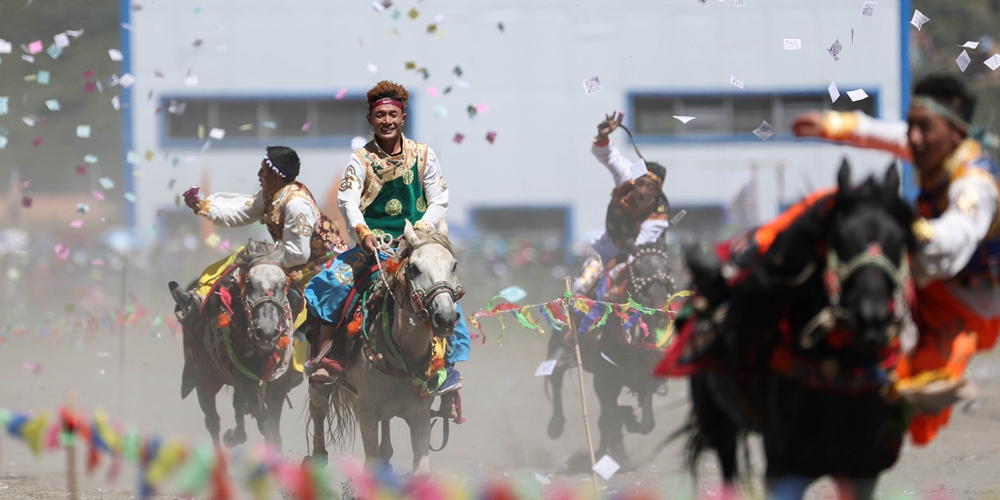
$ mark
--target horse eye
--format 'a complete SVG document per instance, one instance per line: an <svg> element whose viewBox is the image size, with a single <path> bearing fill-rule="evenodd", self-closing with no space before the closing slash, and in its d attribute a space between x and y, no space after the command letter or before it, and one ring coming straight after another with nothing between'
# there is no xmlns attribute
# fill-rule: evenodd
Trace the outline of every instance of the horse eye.
<svg viewBox="0 0 1000 500"><path fill-rule="evenodd" d="M458 265L457 260L455 263L454 261L452 268L452 272L453 274L457 272L457 269Z"/></svg>
<svg viewBox="0 0 1000 500"><path fill-rule="evenodd" d="M411 274L412 275L418 275L420 274L420 270L416 265L412 264L407 264L407 272Z"/></svg>

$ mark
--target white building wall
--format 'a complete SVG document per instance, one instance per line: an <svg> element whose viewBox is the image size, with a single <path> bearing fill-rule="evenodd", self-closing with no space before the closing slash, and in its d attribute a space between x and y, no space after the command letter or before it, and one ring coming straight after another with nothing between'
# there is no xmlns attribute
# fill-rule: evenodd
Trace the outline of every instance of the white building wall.
<svg viewBox="0 0 1000 500"><path fill-rule="evenodd" d="M607 111L626 109L628 92L740 92L728 82L732 74L745 82L745 91L823 90L835 80L843 91L860 87L878 90L881 115L900 116L899 14L897 1L880 1L873 17L861 17L861 1L746 0L746 7L736 8L732 1L660 0L582 0L566 1L516 0L400 0L394 5L405 13L397 20L374 10L369 1L175 0L143 4L143 10L132 13L133 145L135 152L155 151L155 160L138 165L135 183L137 227L149 227L158 208L173 206L176 193L200 181L203 169L210 173L212 191L252 192L258 188L255 173L264 150L225 148L225 140L204 152L199 149L164 151L160 118L155 113L161 95L223 96L236 95L335 94L342 86L361 94L382 78L403 83L416 97L409 112L415 139L429 143L439 156L451 191L451 221L466 223L469 208L479 205L571 204L577 235L602 225L612 179L588 152L595 126ZM696 144L639 144L645 157L669 168L665 191L674 203L726 203L752 164L761 166L761 214L766 217L776 213L776 183L769 167L785 165L785 199L793 199L813 187L832 183L840 156L847 153L863 171L882 170L890 157L831 145L773 141ZM321 198L337 172L346 165L349 149L297 148L303 161L302 179ZM582 80L599 75L605 91L585 97ZM466 105L487 102L490 112L468 119ZM803 50L783 51L783 38L801 38ZM429 80L403 67L407 60L429 69ZM838 62L825 51L838 37L844 46ZM433 99L425 89L452 85L453 92ZM459 64L469 88L459 87L450 71ZM437 14L444 16L436 36L425 32ZM613 136L630 158L635 158L622 132ZM197 88L182 84L187 73L198 76ZM446 105L448 117L435 118L432 107ZM456 131L467 136L461 146L451 141ZM420 12L415 22L404 15L412 7ZM496 144L486 143L485 134L496 130ZM175 155L188 159L173 167L168 159ZM379 66L376 75L367 70L370 62Z"/></svg>

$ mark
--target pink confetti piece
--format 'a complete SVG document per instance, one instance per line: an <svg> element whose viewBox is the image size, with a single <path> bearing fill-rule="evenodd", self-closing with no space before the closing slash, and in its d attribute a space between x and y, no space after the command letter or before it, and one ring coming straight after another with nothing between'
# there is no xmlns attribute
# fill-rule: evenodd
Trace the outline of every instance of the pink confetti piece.
<svg viewBox="0 0 1000 500"><path fill-rule="evenodd" d="M42 369L41 365L32 363L25 362L22 366L23 369L36 375L40 373Z"/></svg>
<svg viewBox="0 0 1000 500"><path fill-rule="evenodd" d="M94 70L88 70L84 72L82 76L86 79L93 78L95 74Z"/></svg>
<svg viewBox="0 0 1000 500"><path fill-rule="evenodd" d="M104 261L101 259L93 259L91 262L92 265L96 267L100 267L104 265Z"/></svg>
<svg viewBox="0 0 1000 500"><path fill-rule="evenodd" d="M84 85L83 90L88 93L93 93L93 92L96 88L96 84L93 82L88 82Z"/></svg>
<svg viewBox="0 0 1000 500"><path fill-rule="evenodd" d="M427 88L427 92L430 96L435 98L439 96L441 94L440 93L435 87L431 86Z"/></svg>
<svg viewBox="0 0 1000 500"><path fill-rule="evenodd" d="M457 144L461 144L464 138L464 135L460 133L456 133L453 138L453 141Z"/></svg>
<svg viewBox="0 0 1000 500"><path fill-rule="evenodd" d="M301 129L303 132L307 132L309 130L310 126L310 122L308 120L302 125Z"/></svg>
<svg viewBox="0 0 1000 500"><path fill-rule="evenodd" d="M105 197L103 193L99 191L93 190L92 193L95 198L99 200L104 201Z"/></svg>
<svg viewBox="0 0 1000 500"><path fill-rule="evenodd" d="M37 148L38 147L39 147L42 142L42 137L39 136L32 140L32 145Z"/></svg>
<svg viewBox="0 0 1000 500"><path fill-rule="evenodd" d="M496 136L496 132L490 131L489 131L486 136L486 140L491 144L493 144L495 140Z"/></svg>
<svg viewBox="0 0 1000 500"><path fill-rule="evenodd" d="M87 174L87 170L85 166L76 166L75 169L76 174L81 176L85 176Z"/></svg>
<svg viewBox="0 0 1000 500"><path fill-rule="evenodd" d="M348 90L345 86L345 88L342 88L336 93L335 98L336 100L340 100L344 98L348 92Z"/></svg>
<svg viewBox="0 0 1000 500"><path fill-rule="evenodd" d="M25 208L30 208L32 205L33 199L29 197L22 197L21 202L21 206Z"/></svg>
<svg viewBox="0 0 1000 500"><path fill-rule="evenodd" d="M32 182L30 179L23 182L22 181L21 188L27 188L31 186Z"/></svg>
<svg viewBox="0 0 1000 500"><path fill-rule="evenodd" d="M477 103L476 105L476 109L478 114L488 114L489 110L489 105L486 103Z"/></svg>
<svg viewBox="0 0 1000 500"><path fill-rule="evenodd" d="M58 244L54 246L54 251L59 258L64 260L68 258L70 251L66 245L62 244Z"/></svg>
<svg viewBox="0 0 1000 500"><path fill-rule="evenodd" d="M29 53L33 55L41 52L44 48L43 42L40 40L32 42L28 45Z"/></svg>
<svg viewBox="0 0 1000 500"><path fill-rule="evenodd" d="M81 228L85 222L81 219L76 219L78 220L74 220L68 225L72 228Z"/></svg>

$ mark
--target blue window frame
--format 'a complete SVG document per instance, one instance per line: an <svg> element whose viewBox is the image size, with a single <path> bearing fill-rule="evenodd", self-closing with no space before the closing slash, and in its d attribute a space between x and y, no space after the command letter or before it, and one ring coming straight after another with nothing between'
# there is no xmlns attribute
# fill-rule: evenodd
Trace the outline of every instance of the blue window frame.
<svg viewBox="0 0 1000 500"><path fill-rule="evenodd" d="M628 97L628 120L637 142L654 143L690 143L760 141L752 132L765 120L778 131L768 141L792 140L791 123L797 115L811 110L862 111L873 116L880 116L878 87L862 87L869 97L854 103L847 95L847 89L854 90L859 86L840 86L842 95L832 104L827 88L809 90L719 93L689 92L629 92ZM696 118L685 124L673 116L692 116Z"/></svg>

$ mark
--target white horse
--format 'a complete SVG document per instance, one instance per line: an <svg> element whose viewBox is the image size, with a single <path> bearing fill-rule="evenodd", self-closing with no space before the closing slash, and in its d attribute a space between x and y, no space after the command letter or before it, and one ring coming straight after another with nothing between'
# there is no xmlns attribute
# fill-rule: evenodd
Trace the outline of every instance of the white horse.
<svg viewBox="0 0 1000 500"><path fill-rule="evenodd" d="M354 420L359 424L367 465L382 465L388 468L392 452L389 421L394 417L402 418L409 425L413 457L413 473L429 473L429 462L432 397L421 396L417 387L443 343L438 339L452 336L461 318L456 305L463 292L456 276L457 263L447 236L447 226L443 218L437 231L415 230L407 220L398 254L402 260L395 273L384 271L374 287L374 293L382 291L383 295L358 334L362 345L345 374L346 384L356 389L356 395L342 384L309 386L310 414L314 427L312 460L326 461L326 440L324 421L330 420L332 441L340 446L354 439Z"/></svg>

